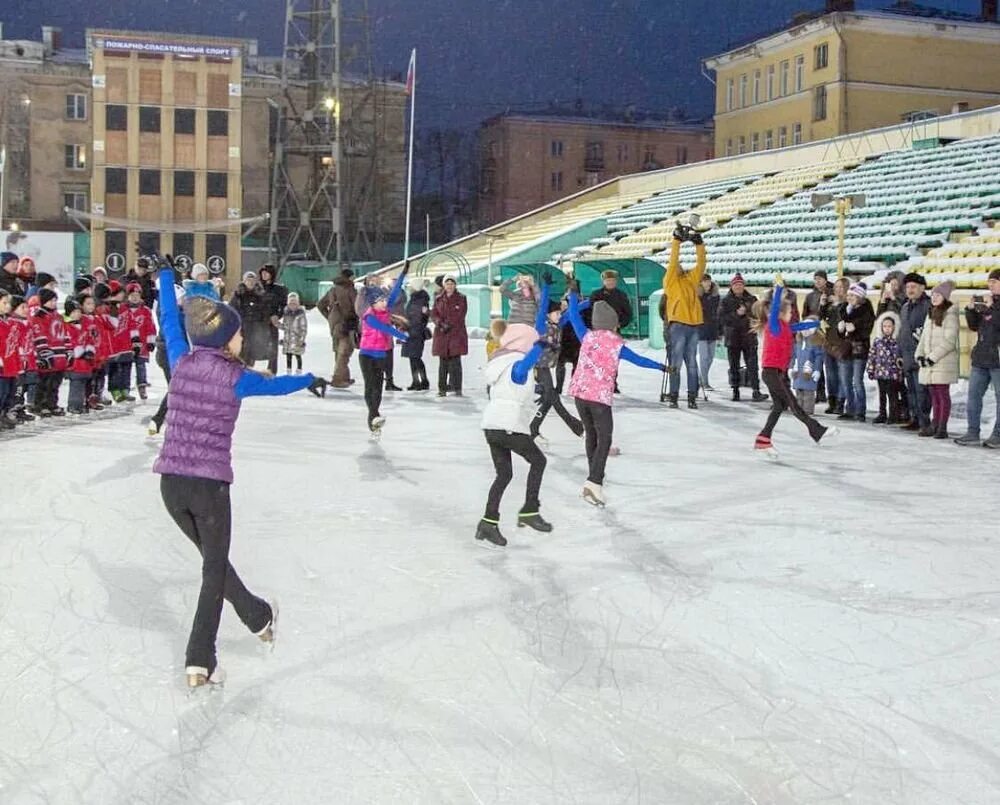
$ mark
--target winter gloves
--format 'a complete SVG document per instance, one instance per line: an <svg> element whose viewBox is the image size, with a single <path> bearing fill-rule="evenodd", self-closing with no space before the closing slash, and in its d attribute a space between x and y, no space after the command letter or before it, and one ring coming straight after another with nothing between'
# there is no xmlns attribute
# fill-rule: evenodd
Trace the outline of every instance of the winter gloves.
<svg viewBox="0 0 1000 805"><path fill-rule="evenodd" d="M325 398L327 388L329 384L323 377L315 377L308 387L308 390L318 398L322 397Z"/></svg>
<svg viewBox="0 0 1000 805"><path fill-rule="evenodd" d="M928 357L919 356L917 359L918 364L922 367L927 368L935 366L935 361Z"/></svg>

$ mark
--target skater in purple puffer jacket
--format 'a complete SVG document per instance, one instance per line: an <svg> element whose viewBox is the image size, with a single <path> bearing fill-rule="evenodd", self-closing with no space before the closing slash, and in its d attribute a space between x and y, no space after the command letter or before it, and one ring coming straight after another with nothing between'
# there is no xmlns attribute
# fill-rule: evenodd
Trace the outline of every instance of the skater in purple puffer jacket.
<svg viewBox="0 0 1000 805"><path fill-rule="evenodd" d="M152 471L161 475L161 495L169 514L202 554L202 584L186 654L186 675L191 688L223 680L216 659L216 639L224 598L230 602L245 625L264 642L273 641L276 612L269 603L248 591L228 561L231 532L231 512L229 488L233 480L231 449L233 430L245 397L285 395L308 387L316 395L325 390L325 381L306 375L275 378L247 369L238 358L242 345L240 316L231 306L199 295L185 298L184 321L190 350L182 332L173 285L173 271L168 267L160 271L159 279L162 326L171 373L166 437Z"/></svg>

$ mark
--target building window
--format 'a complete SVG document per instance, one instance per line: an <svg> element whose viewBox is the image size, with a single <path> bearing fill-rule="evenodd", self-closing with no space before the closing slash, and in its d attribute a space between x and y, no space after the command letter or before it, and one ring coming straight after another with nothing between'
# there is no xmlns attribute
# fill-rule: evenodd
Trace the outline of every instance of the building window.
<svg viewBox="0 0 1000 805"><path fill-rule="evenodd" d="M676 164L686 164L688 160L688 150L686 146L676 146Z"/></svg>
<svg viewBox="0 0 1000 805"><path fill-rule="evenodd" d="M775 80L775 65L771 64L767 69L766 88L766 96L768 101L774 100Z"/></svg>
<svg viewBox="0 0 1000 805"><path fill-rule="evenodd" d="M556 172L552 172L550 178L551 191L561 191L563 188L563 173L560 171Z"/></svg>
<svg viewBox="0 0 1000 805"><path fill-rule="evenodd" d="M727 80L726 87L726 111L732 111L735 104L735 80L731 78Z"/></svg>
<svg viewBox="0 0 1000 805"><path fill-rule="evenodd" d="M83 94L68 94L66 97L66 118L69 120L87 120L87 96Z"/></svg>
<svg viewBox="0 0 1000 805"><path fill-rule="evenodd" d="M193 171L174 171L174 196L193 197L195 193L195 175Z"/></svg>
<svg viewBox="0 0 1000 805"><path fill-rule="evenodd" d="M126 131L127 127L127 108L123 105L114 105L108 104L105 110L105 128L109 131Z"/></svg>
<svg viewBox="0 0 1000 805"><path fill-rule="evenodd" d="M228 124L228 111L208 110L207 129L208 136L228 136L229 131Z"/></svg>
<svg viewBox="0 0 1000 805"><path fill-rule="evenodd" d="M794 146L802 142L802 128L801 123L795 123L793 127L793 136L792 141Z"/></svg>
<svg viewBox="0 0 1000 805"><path fill-rule="evenodd" d="M148 170L144 169L139 171L139 193L142 195L151 195L158 196L161 192L161 175L159 170Z"/></svg>
<svg viewBox="0 0 1000 805"><path fill-rule="evenodd" d="M740 135L738 139L738 154L746 154L746 138L744 135Z"/></svg>
<svg viewBox="0 0 1000 805"><path fill-rule="evenodd" d="M228 174L221 172L207 172L207 196L210 198L226 198L228 194Z"/></svg>
<svg viewBox="0 0 1000 805"><path fill-rule="evenodd" d="M78 144L68 144L64 146L64 163L66 168L72 170L86 170L86 146Z"/></svg>
<svg viewBox="0 0 1000 805"><path fill-rule="evenodd" d="M114 253L123 258L126 253L128 236L125 231L113 230L107 230L105 233L105 265L108 263L107 258ZM120 263L123 265L124 260Z"/></svg>
<svg viewBox="0 0 1000 805"><path fill-rule="evenodd" d="M751 151L756 152L760 150L760 136L758 132L754 132L751 136Z"/></svg>
<svg viewBox="0 0 1000 805"><path fill-rule="evenodd" d="M586 144L585 157L585 170L589 172L598 172L604 170L604 154L602 142L589 142Z"/></svg>
<svg viewBox="0 0 1000 805"><path fill-rule="evenodd" d="M761 70L755 70L753 78L753 103L758 105L761 101Z"/></svg>
<svg viewBox="0 0 1000 805"><path fill-rule="evenodd" d="M226 258L226 235L205 235L205 262L209 264L209 269L213 270L212 257L221 257L224 261Z"/></svg>
<svg viewBox="0 0 1000 805"><path fill-rule="evenodd" d="M151 133L156 133L160 132L161 116L161 111L159 107L139 107L139 126L140 132Z"/></svg>
<svg viewBox="0 0 1000 805"><path fill-rule="evenodd" d="M154 252L160 253L161 237L159 232L140 232L138 238L139 247L141 252L146 254Z"/></svg>
<svg viewBox="0 0 1000 805"><path fill-rule="evenodd" d="M655 146L645 146L642 168L647 171L650 170L659 169L661 166L657 159Z"/></svg>
<svg viewBox="0 0 1000 805"><path fill-rule="evenodd" d="M127 171L123 168L105 168L105 192L108 194L125 194L127 191Z"/></svg>
<svg viewBox="0 0 1000 805"><path fill-rule="evenodd" d="M821 85L814 88L813 109L813 121L819 121L825 120L827 116L827 91L825 85Z"/></svg>
<svg viewBox="0 0 1000 805"><path fill-rule="evenodd" d="M767 130L765 134L764 145L764 150L769 150L773 149L774 145L774 141L773 130Z"/></svg>
<svg viewBox="0 0 1000 805"><path fill-rule="evenodd" d="M788 143L787 138L787 127L783 126L779 130L778 148L782 148L786 147Z"/></svg>
<svg viewBox="0 0 1000 805"><path fill-rule="evenodd" d="M73 210L89 212L88 195L88 191L84 188L63 188L63 207Z"/></svg>
<svg viewBox="0 0 1000 805"><path fill-rule="evenodd" d="M795 60L795 92L801 92L804 88L804 70L805 60L803 55L798 55Z"/></svg>
<svg viewBox="0 0 1000 805"><path fill-rule="evenodd" d="M174 233L173 238L173 253L175 257L184 256L193 260L194 240L194 235L191 233Z"/></svg>
<svg viewBox="0 0 1000 805"><path fill-rule="evenodd" d="M745 108L747 105L748 74L743 74L740 78L740 90L739 99L741 108Z"/></svg>
<svg viewBox="0 0 1000 805"><path fill-rule="evenodd" d="M174 110L174 134L182 134L191 135L195 134L195 109L178 108Z"/></svg>
<svg viewBox="0 0 1000 805"><path fill-rule="evenodd" d="M785 98L789 93L790 64L788 60L785 60L780 63L780 96Z"/></svg>
<svg viewBox="0 0 1000 805"><path fill-rule="evenodd" d="M563 157L563 142L556 140L552 140L550 144L550 153L552 157Z"/></svg>
<svg viewBox="0 0 1000 805"><path fill-rule="evenodd" d="M825 42L818 45L814 48L814 69L818 70L826 68L828 65L829 47Z"/></svg>
<svg viewBox="0 0 1000 805"><path fill-rule="evenodd" d="M725 154L728 157L733 155L733 139L729 138L726 143L726 147Z"/></svg>
<svg viewBox="0 0 1000 805"><path fill-rule="evenodd" d="M629 144L619 144L617 148L618 163L627 163L629 160Z"/></svg>

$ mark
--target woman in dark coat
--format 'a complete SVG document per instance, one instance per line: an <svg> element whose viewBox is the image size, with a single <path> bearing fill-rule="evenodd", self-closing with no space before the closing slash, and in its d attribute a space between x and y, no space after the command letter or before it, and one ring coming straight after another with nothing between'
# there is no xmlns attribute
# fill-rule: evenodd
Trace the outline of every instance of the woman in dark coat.
<svg viewBox="0 0 1000 805"><path fill-rule="evenodd" d="M429 335L430 308L431 304L430 296L425 289L426 281L423 277L413 277L410 282L410 295L405 308L405 317L407 321L408 340L402 345L401 356L408 359L410 363L412 382L407 391L427 391L430 387L423 358L424 344Z"/></svg>
<svg viewBox="0 0 1000 805"><path fill-rule="evenodd" d="M260 286L269 308L269 325L268 370L273 374L277 373L278 350L280 338L278 324L287 305L288 295L288 288L276 282L276 271L274 266L270 264L264 264L259 271Z"/></svg>
<svg viewBox="0 0 1000 805"><path fill-rule="evenodd" d="M699 326L698 341L698 363L700 383L701 387L710 391L714 391L709 382L709 371L714 359L716 347L720 331L720 296L718 287L709 275L705 274L702 278L700 285L700 299L703 315L703 323Z"/></svg>
<svg viewBox="0 0 1000 805"><path fill-rule="evenodd" d="M240 359L251 368L255 362L270 359L271 335L271 302L263 291L254 272L246 272L243 277L243 281L237 288L230 300L230 304L240 314L244 339Z"/></svg>
<svg viewBox="0 0 1000 805"><path fill-rule="evenodd" d="M456 396L462 397L462 370L461 357L468 353L468 335L465 322L467 310L467 298L457 291L457 284L453 278L449 277L444 280L442 293L438 295L434 303L432 317L435 327L432 346L432 354L439 359L438 388L438 397L444 397L450 389Z"/></svg>

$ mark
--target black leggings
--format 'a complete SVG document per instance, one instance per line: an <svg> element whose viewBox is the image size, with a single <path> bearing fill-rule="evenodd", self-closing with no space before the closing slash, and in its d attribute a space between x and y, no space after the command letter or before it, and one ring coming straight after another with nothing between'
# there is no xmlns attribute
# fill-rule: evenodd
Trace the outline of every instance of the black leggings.
<svg viewBox="0 0 1000 805"><path fill-rule="evenodd" d="M412 382L413 385L426 385L428 382L426 368L423 359L419 357L415 358L410 357L409 360Z"/></svg>
<svg viewBox="0 0 1000 805"><path fill-rule="evenodd" d="M827 429L816 420L808 415L800 406L791 387L787 371L773 368L765 368L762 373L763 379L771 395L772 401L772 406L765 425L760 434L770 438L781 414L787 410L806 426L812 439L818 442Z"/></svg>
<svg viewBox="0 0 1000 805"><path fill-rule="evenodd" d="M440 392L450 391L457 392L462 392L463 376L463 371L460 355L455 357L443 358L439 358L438 387Z"/></svg>
<svg viewBox="0 0 1000 805"><path fill-rule="evenodd" d="M878 379L877 382L879 394L879 414L884 417L887 413L887 404L888 406L888 417L895 420L901 419L901 410L900 397L905 395L901 394L901 388L902 384L898 381L887 379Z"/></svg>
<svg viewBox="0 0 1000 805"><path fill-rule="evenodd" d="M375 418L380 416L380 406L383 395L384 373L384 359L361 354L359 359L364 385L364 395L367 407L367 420L370 427Z"/></svg>
<svg viewBox="0 0 1000 805"><path fill-rule="evenodd" d="M292 371L293 357L295 360L298 371L302 371L302 355L296 354L287 353L285 357L286 357L286 368L288 371Z"/></svg>
<svg viewBox="0 0 1000 805"><path fill-rule="evenodd" d="M613 418L611 406L604 404L575 398L576 407L586 435L586 452L589 464L588 481L602 486L604 480L606 464L612 443L613 433Z"/></svg>
<svg viewBox="0 0 1000 805"><path fill-rule="evenodd" d="M157 410L151 418L151 421L155 423L158 430L162 429L168 410L168 402L169 390L167 390L161 399ZM156 360L162 371L167 382L168 388L171 378L171 372L167 358L165 345L160 345L156 353Z"/></svg>
<svg viewBox="0 0 1000 805"><path fill-rule="evenodd" d="M485 430L484 435L489 446L496 473L496 477L490 489L484 519L494 522L499 522L500 516L499 508L502 497L513 476L512 454L517 454L526 460L530 467L527 482L525 501L521 510L521 514L534 514L540 510L539 492L547 460L534 441L528 434L507 432L500 430Z"/></svg>
<svg viewBox="0 0 1000 805"><path fill-rule="evenodd" d="M169 514L186 536L195 544L202 556L202 577L199 598L186 653L186 665L206 668L210 674L216 667L216 640L224 598L231 603L243 623L254 633L262 631L272 619L272 612L268 603L248 591L228 560L231 532L231 513L229 484L221 481L174 475L162 475L160 486L162 499Z"/></svg>
<svg viewBox="0 0 1000 805"><path fill-rule="evenodd" d="M563 404L560 395L555 387L552 370L546 367L536 368L537 380L542 390L542 402L531 424L531 432L533 436L537 436L549 410L554 408L559 416L568 427L578 436L583 433L582 423L567 410Z"/></svg>

